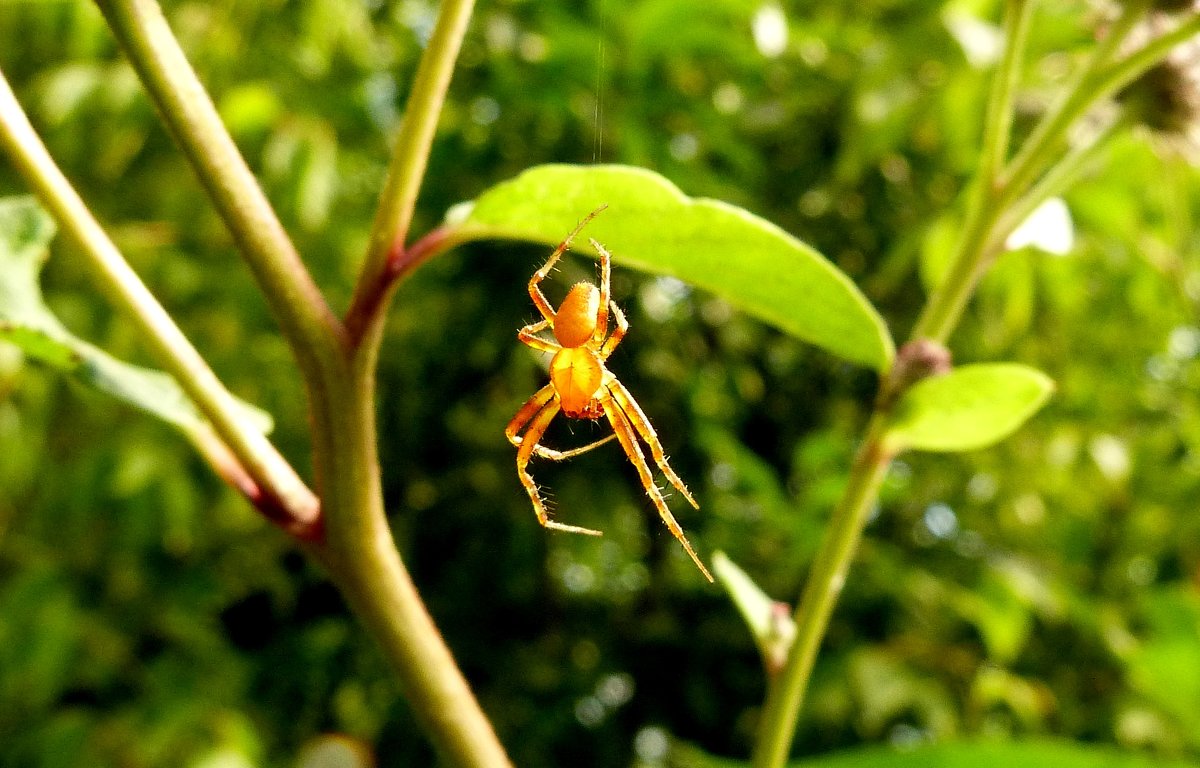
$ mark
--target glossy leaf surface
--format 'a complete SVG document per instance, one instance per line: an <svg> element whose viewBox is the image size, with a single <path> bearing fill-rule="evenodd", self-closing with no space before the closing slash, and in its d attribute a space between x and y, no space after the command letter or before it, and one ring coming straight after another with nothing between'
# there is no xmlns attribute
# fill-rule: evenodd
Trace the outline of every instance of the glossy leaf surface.
<svg viewBox="0 0 1200 768"><path fill-rule="evenodd" d="M1019 364L999 363L962 366L946 374L923 379L911 387L899 400L892 415L887 438L894 448L949 452L971 450L992 445L1012 433L1044 404L1054 389L1053 380L1037 370Z"/></svg>
<svg viewBox="0 0 1200 768"><path fill-rule="evenodd" d="M473 204L453 209L448 217L459 241L491 238L535 241L555 247L588 213L602 205L609 206L578 236L575 249L589 251L588 238L594 238L611 251L616 262L645 272L671 276L716 295L749 314L850 361L883 370L890 364L895 348L883 320L850 279L814 249L764 219L721 201L688 197L666 179L645 169L620 166L583 166L549 165L536 167L483 193Z"/></svg>

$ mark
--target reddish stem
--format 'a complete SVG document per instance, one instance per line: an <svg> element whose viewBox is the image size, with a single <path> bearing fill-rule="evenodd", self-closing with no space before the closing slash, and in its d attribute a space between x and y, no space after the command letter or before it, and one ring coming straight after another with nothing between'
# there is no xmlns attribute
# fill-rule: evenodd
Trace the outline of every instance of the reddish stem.
<svg viewBox="0 0 1200 768"><path fill-rule="evenodd" d="M455 230L445 225L434 229L407 248L400 242L394 243L389 252L382 271L368 284L366 290L360 293L346 314L344 323L352 346L357 347L372 318L386 309L393 291L400 281L420 265L455 244L454 238Z"/></svg>
<svg viewBox="0 0 1200 768"><path fill-rule="evenodd" d="M398 281L429 259L450 248L455 244L453 237L455 230L445 225L432 230L407 249L393 249L388 258L386 270L394 281Z"/></svg>
<svg viewBox="0 0 1200 768"><path fill-rule="evenodd" d="M238 459L220 439L209 431L193 435L193 442L218 476L227 484L243 495L263 517L296 539L306 542L317 542L323 539L324 531L323 517L319 511L311 519L303 520L296 517L278 496L263 489L250 475Z"/></svg>

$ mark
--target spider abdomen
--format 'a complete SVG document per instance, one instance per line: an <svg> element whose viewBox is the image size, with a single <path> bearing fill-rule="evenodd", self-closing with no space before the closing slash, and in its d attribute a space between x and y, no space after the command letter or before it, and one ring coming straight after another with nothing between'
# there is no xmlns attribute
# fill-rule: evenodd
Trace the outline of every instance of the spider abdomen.
<svg viewBox="0 0 1200 768"><path fill-rule="evenodd" d="M573 286L559 308L554 319L553 330L555 337L562 346L568 348L575 348L583 346L590 340L596 329L598 312L600 307L599 292L596 286L586 282L581 282Z"/></svg>
<svg viewBox="0 0 1200 768"><path fill-rule="evenodd" d="M603 412L596 400L604 380L605 369L597 353L587 347L563 348L556 353L550 364L550 379L559 398L563 412L569 417L593 419L601 417Z"/></svg>

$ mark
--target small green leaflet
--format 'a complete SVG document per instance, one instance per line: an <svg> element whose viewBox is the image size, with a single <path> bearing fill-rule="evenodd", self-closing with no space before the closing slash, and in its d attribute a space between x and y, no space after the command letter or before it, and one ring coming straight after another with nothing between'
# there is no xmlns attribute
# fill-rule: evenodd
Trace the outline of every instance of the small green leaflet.
<svg viewBox="0 0 1200 768"><path fill-rule="evenodd" d="M528 240L554 247L590 211L605 203L609 208L591 222L574 247L581 251L592 251L586 240L592 236L612 251L614 260L633 269L673 277L712 293L749 314L843 358L884 372L894 356L894 345L882 318L849 278L809 246L774 225L746 211L716 200L689 198L662 176L635 167L549 165L536 167L483 193L475 202L452 209L446 220L450 238L457 242L484 239Z"/></svg>
<svg viewBox="0 0 1200 768"><path fill-rule="evenodd" d="M713 569L719 582L729 595L751 632L769 670L779 670L785 662L796 632L795 624L786 605L778 603L761 590L755 582L723 552L717 551L713 556ZM777 610L777 606L783 606L782 614Z"/></svg>
<svg viewBox="0 0 1200 768"><path fill-rule="evenodd" d="M174 379L164 372L135 366L124 362L72 334L45 305L39 283L39 276L56 230L54 222L31 196L0 198L0 340L15 344L27 356L171 424L193 437L207 423ZM242 403L248 417L265 433L271 429L271 416L248 404Z"/></svg>
<svg viewBox="0 0 1200 768"><path fill-rule="evenodd" d="M1025 741L960 741L938 744L923 744L904 749L885 747L862 748L792 763L790 768L931 768L1089 768L1200 768L1196 762L1164 759L1160 757L1106 747L1043 739L1032 739Z"/></svg>
<svg viewBox="0 0 1200 768"><path fill-rule="evenodd" d="M965 451L989 446L1010 435L1045 403L1054 389L1053 381L1043 373L1027 366L1011 363L965 365L945 374L922 379L907 390L896 405L890 417L885 440L895 450L910 449L945 452Z"/></svg>

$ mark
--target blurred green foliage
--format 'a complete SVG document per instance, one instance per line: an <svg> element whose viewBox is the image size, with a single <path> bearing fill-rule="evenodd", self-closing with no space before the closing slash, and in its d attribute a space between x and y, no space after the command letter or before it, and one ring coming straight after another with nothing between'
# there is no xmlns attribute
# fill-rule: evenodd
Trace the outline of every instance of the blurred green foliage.
<svg viewBox="0 0 1200 768"><path fill-rule="evenodd" d="M1074 250L1060 258L1026 249L1006 256L986 282L953 346L958 361L1016 360L1049 373L1058 390L1042 414L996 448L960 456L914 455L896 464L827 638L795 749L798 757L864 743L910 745L960 736L1060 736L1174 758L1200 758L1200 520L1193 512L1200 493L1200 273L1194 256L1200 187L1191 166L1134 135L1065 199L1076 225ZM1 350L0 361L0 766L287 764L320 732L341 732L372 745L382 766L427 765L433 758L384 663L320 574L218 481L171 430ZM481 3L465 47L423 191L416 232L431 228L450 206L541 162L643 164L692 195L724 198L769 219L816 247L856 280L902 339L923 299L917 274L975 159L997 2L814 4L673 0ZM537 470L565 521L605 530L604 539L548 535L534 522L502 427L545 375L513 333L534 314L523 286L546 249L502 244L465 247L424 267L399 290L381 366L379 410L387 497L397 540L431 609L518 766L662 765L674 739L732 759L747 754L764 682L753 642L732 604L700 579L648 505L633 471L614 448ZM839 493L875 387L874 375L786 337L685 284L617 269L613 289L633 328L610 365L640 400L703 510L676 512L702 554L721 548L775 598L794 600L825 518ZM235 392L274 414L278 445L306 468L305 406L290 359L226 234L92 7L81 0L0 0L0 64L59 161L132 262ZM172 23L321 285L344 308L366 238L390 140L434 6L425 0L174 0L164 3ZM1094 35L1091 3L1040 3L1016 128L1025 130ZM150 362L60 240L46 269L46 302L73 332L134 363ZM563 446L592 436L586 423L551 436ZM0 163L0 195L26 191ZM577 258L562 266L564 282L592 269Z"/></svg>

